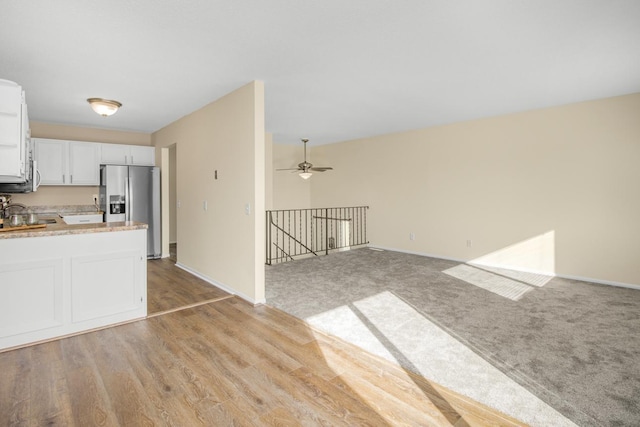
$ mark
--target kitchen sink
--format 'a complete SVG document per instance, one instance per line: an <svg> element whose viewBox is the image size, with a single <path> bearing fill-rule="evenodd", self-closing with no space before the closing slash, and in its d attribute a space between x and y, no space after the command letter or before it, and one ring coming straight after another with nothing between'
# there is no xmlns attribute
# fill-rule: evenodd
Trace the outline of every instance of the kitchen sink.
<svg viewBox="0 0 640 427"><path fill-rule="evenodd" d="M38 222L38 224L55 224L57 223L56 219L52 218L49 218L45 219L40 219Z"/></svg>

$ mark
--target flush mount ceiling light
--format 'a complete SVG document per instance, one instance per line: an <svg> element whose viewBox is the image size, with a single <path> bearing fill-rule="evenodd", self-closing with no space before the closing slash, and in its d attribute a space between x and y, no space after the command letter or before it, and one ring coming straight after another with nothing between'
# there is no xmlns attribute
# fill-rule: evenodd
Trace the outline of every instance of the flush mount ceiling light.
<svg viewBox="0 0 640 427"><path fill-rule="evenodd" d="M122 105L121 103L113 100L108 100L100 98L90 98L86 100L88 101L94 111L98 114L105 117L115 114Z"/></svg>

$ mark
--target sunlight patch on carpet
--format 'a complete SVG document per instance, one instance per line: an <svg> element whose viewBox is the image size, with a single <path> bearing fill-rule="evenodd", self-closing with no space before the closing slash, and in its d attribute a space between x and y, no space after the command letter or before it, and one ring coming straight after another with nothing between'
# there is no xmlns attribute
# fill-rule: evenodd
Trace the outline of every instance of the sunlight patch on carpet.
<svg viewBox="0 0 640 427"><path fill-rule="evenodd" d="M305 319L308 323L321 329L333 335L338 336L347 341L358 346L371 348L371 351L389 360L396 361L391 354L376 338L366 326L355 314L348 306L341 306L336 308Z"/></svg>
<svg viewBox="0 0 640 427"><path fill-rule="evenodd" d="M456 338L431 321L392 292L385 291L304 319L315 327L357 345L365 350L408 368L435 382L517 418L533 426L540 426L575 427L575 424L510 378ZM330 366L331 358L327 356L327 362Z"/></svg>
<svg viewBox="0 0 640 427"><path fill-rule="evenodd" d="M468 264L480 269L524 283L531 286L540 287L546 285L549 281L553 279L554 275L537 273L524 271L518 271L479 264L474 261L468 262Z"/></svg>
<svg viewBox="0 0 640 427"><path fill-rule="evenodd" d="M489 271L466 264L462 264L443 271L443 273L461 280L473 285L514 301L518 301L525 294L533 289L532 286Z"/></svg>

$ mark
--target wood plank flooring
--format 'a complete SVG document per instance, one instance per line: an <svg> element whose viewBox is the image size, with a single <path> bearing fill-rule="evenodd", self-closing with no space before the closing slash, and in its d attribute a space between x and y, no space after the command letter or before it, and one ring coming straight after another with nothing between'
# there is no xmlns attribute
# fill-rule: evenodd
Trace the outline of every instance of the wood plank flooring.
<svg viewBox="0 0 640 427"><path fill-rule="evenodd" d="M147 265L147 312L149 316L204 302L210 301L231 295L210 284L175 266L175 259L165 258L164 259L148 260Z"/></svg>
<svg viewBox="0 0 640 427"><path fill-rule="evenodd" d="M166 298L175 303L194 300L182 292L194 283L201 286L207 299L213 291L222 299L188 308L157 315L144 320L11 351L0 353L0 426L248 426L377 426L398 425L421 426L512 426L523 424L349 344L315 330L300 320L269 306L253 306L214 288L174 266L170 260L149 263L150 285L178 294ZM158 297L157 310L164 310L169 306Z"/></svg>

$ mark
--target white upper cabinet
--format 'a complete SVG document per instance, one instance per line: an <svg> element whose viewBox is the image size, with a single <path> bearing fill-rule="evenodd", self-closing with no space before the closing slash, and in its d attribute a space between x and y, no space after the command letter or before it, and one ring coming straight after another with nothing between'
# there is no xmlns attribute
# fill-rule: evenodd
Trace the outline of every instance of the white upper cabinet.
<svg viewBox="0 0 640 427"><path fill-rule="evenodd" d="M140 165L155 166L155 147L117 144L107 144L103 143L101 146L101 164L135 165Z"/></svg>
<svg viewBox="0 0 640 427"><path fill-rule="evenodd" d="M24 93L19 85L13 82L6 80L0 80L0 176L2 182L23 182L26 178L27 147L28 131L28 120L26 114L26 104L24 98Z"/></svg>
<svg viewBox="0 0 640 427"><path fill-rule="evenodd" d="M66 176L68 157L66 150L67 141L33 138L34 146L34 155L37 162L38 168L40 175L40 185L62 185L66 184Z"/></svg>
<svg viewBox="0 0 640 427"><path fill-rule="evenodd" d="M127 158L129 154L129 146L125 145L117 144L107 144L103 143L101 146L101 157L100 164L116 164L123 165L127 164Z"/></svg>
<svg viewBox="0 0 640 427"><path fill-rule="evenodd" d="M143 146L130 146L131 149L130 154L130 164L136 165L155 166L155 147Z"/></svg>
<svg viewBox="0 0 640 427"><path fill-rule="evenodd" d="M68 146L69 152L69 176L71 185L100 185L99 181L100 177L99 173L100 157L100 144L96 143L70 141Z"/></svg>
<svg viewBox="0 0 640 427"><path fill-rule="evenodd" d="M155 147L75 141L69 141L40 138L33 138L34 148L34 157L38 164L38 168L41 178L40 185L58 185L95 186L99 185L100 173L100 164L136 165L155 166Z"/></svg>
<svg viewBox="0 0 640 427"><path fill-rule="evenodd" d="M41 179L40 185L65 185L90 186L99 185L100 144L88 142L68 141L50 139L34 138L35 154Z"/></svg>

